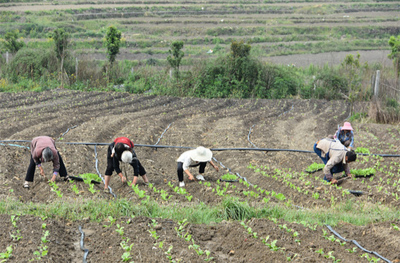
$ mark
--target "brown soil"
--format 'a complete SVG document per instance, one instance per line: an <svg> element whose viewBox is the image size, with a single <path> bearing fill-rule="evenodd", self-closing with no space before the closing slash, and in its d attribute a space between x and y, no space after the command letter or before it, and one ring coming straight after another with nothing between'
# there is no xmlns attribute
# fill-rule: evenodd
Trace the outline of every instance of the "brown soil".
<svg viewBox="0 0 400 263"><path fill-rule="evenodd" d="M151 182L156 188L165 190L171 197L167 202L140 181L139 187L161 206L165 205L188 206L201 203L213 207L221 204L222 197L216 194L219 178L227 172L225 167L247 179L249 183L267 191L281 193L287 198L284 202L272 196L267 204L262 200L266 195L252 196L247 193L255 188L239 182L230 184L227 193L255 207L294 205L306 213L308 209L330 208L333 201L352 203L356 206L382 204L382 209L400 205L393 195L398 192L397 186L386 181L395 181L399 173L398 158L384 158L378 162L376 158L359 158L352 168L376 167L378 171L372 181L355 178L342 184L342 189L322 185L322 172L299 176L312 162L321 162L315 154L285 151L264 151L236 150L214 151L215 162L222 168L218 173L208 166L204 176L211 186L187 181L186 190L194 197L190 202L185 196L176 194L168 184L177 185L176 159L186 149L141 147L140 145L156 145L194 147L201 145L211 148L248 148L291 149L311 151L315 141L333 133L349 114L349 107L343 101L301 100L248 100L181 98L134 95L122 93L80 92L60 89L41 93L0 93L0 140L31 140L34 136L45 135L53 137L71 175L77 176L84 173L96 173L94 146L65 144L64 142L109 143L118 136L128 136L136 145L135 150L144 167ZM124 228L124 237L129 238L129 245L133 243L132 258L135 262L169 262L166 253L171 245L171 259L183 262L202 262L206 257L189 248L192 243L178 236L175 229L179 227L179 222L170 219L139 217L118 219L113 225L109 222L96 223L91 220L72 221L55 218L40 218L32 216L19 216L14 227L9 215L2 214L0 220L3 229L0 240L0 251L4 253L7 246L13 245L13 255L9 262L26 262L34 258L44 232L43 222L50 234L48 238L49 254L42 259L49 262L81 262L83 257L79 242L81 237L79 225L85 233L84 245L89 249L88 262L120 262L123 251L120 245L122 238L117 232L117 224ZM265 218L246 221L252 232L247 230L237 221L231 220L208 225L188 223L184 229L202 250L209 250L214 262L284 262L290 259L302 262L333 262L315 251L322 249L326 255L330 252L342 262L360 262L363 252L350 253L346 250L356 246L350 243L341 245L324 238L324 231L332 235L320 219L321 226L304 225L294 219L290 222ZM37 173L29 191L22 187L30 156L27 149L3 143L0 153L0 191L2 200L13 198L24 203L31 202L45 205L59 199L44 179ZM400 259L400 235L391 225L400 225L400 219L394 219L390 222L379 222L362 227L340 222L333 228L343 237L356 240L361 246L390 260ZM354 122L357 147L369 148L373 153L398 154L399 125L381 125L363 122ZM77 198L93 201L100 199L112 199L111 195L100 191L93 195L83 182L76 182L80 192L78 196L71 190L71 185L56 178L65 202L72 202ZM139 197L114 174L111 181L111 187L118 198L126 198L131 206L140 202ZM100 145L96 147L98 154L99 170L102 175L106 167L106 146ZM273 251L261 241L267 237L283 250ZM342 193L343 189L364 191L360 197ZM122 165L123 170L132 181L132 168ZM15 234L18 229L22 239L14 242L10 234ZM51 177L51 164L43 164L47 175ZM357 106L357 112L368 111L367 104ZM248 168L249 164L261 169L265 174ZM150 233L154 228L160 239L154 239ZM291 188L287 182L301 188L304 192ZM13 142L21 146L29 146L28 142ZM104 188L101 184L95 186L96 191ZM318 199L312 197L316 192L320 195ZM294 175L285 178L282 174ZM160 241L165 241L161 249ZM295 230L299 235L294 238Z"/></svg>

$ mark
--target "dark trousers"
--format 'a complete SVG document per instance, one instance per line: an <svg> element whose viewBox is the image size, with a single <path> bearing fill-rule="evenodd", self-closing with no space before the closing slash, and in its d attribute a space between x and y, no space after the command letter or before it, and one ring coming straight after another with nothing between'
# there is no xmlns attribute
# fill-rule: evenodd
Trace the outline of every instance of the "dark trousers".
<svg viewBox="0 0 400 263"><path fill-rule="evenodd" d="M113 143L108 147L107 160L107 167L105 173L106 176L111 176L114 170L118 173L118 169L120 171L119 161L115 156L111 157L113 146L114 148L114 143ZM134 171L134 176L138 176L138 174L141 176L145 175L146 173L145 169L137 158L134 158L130 164L133 167ZM136 154L133 155L136 157Z"/></svg>
<svg viewBox="0 0 400 263"><path fill-rule="evenodd" d="M146 174L145 168L142 165L138 159L135 159L129 164L134 168L138 166L138 173L141 177L142 176ZM114 170L114 162L113 158L107 158L107 167L104 175L111 176ZM138 176L135 172L134 175L134 176Z"/></svg>
<svg viewBox="0 0 400 263"><path fill-rule="evenodd" d="M179 182L182 182L184 180L183 169L183 164L182 162L178 162L177 165L177 171ZM200 163L190 166L191 167L199 166L199 174L203 174L204 173L207 162L198 162Z"/></svg>
<svg viewBox="0 0 400 263"><path fill-rule="evenodd" d="M314 146L314 151L321 159L324 162L325 166L329 159L329 152L325 154L325 157L322 157L322 153L320 149L317 148L317 143L315 143ZM344 168L342 163L339 163L335 165L330 171L332 174L336 173L340 173L344 171ZM324 175L324 180L327 181L328 181L325 176Z"/></svg>
<svg viewBox="0 0 400 263"><path fill-rule="evenodd" d="M25 181L32 182L33 182L36 166L36 165L32 157L31 155L30 162L26 175ZM60 165L59 175L62 177L66 177L67 175L67 171L60 154L59 155L59 151L57 154L58 154Z"/></svg>

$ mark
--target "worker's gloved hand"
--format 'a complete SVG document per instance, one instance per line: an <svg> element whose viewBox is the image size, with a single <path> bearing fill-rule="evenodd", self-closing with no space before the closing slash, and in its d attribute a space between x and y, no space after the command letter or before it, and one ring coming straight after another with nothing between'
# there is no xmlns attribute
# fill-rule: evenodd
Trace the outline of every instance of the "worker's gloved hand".
<svg viewBox="0 0 400 263"><path fill-rule="evenodd" d="M339 182L335 179L333 179L329 182L331 182L331 184L337 184Z"/></svg>

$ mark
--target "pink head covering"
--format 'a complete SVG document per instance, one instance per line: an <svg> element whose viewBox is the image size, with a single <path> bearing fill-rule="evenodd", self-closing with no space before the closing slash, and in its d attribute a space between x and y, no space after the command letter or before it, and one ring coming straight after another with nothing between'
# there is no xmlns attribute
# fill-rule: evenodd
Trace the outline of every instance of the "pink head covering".
<svg viewBox="0 0 400 263"><path fill-rule="evenodd" d="M353 129L350 123L351 122L344 122L344 126L343 124L342 130L348 130L352 131Z"/></svg>

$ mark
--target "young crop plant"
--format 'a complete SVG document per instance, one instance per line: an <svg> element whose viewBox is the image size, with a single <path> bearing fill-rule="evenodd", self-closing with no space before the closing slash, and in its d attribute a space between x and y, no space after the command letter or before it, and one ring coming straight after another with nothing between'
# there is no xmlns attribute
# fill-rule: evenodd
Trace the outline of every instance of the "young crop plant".
<svg viewBox="0 0 400 263"><path fill-rule="evenodd" d="M72 183L72 191L77 195L79 195L80 192L76 184Z"/></svg>
<svg viewBox="0 0 400 263"><path fill-rule="evenodd" d="M126 251L122 254L121 258L123 262L131 261L132 259L130 251L131 251L134 244L135 243L133 243L129 245L129 238L125 239L127 240L123 240L120 242L120 246Z"/></svg>
<svg viewBox="0 0 400 263"><path fill-rule="evenodd" d="M11 231L10 235L13 241L19 242L18 241L23 238L22 237L20 234L20 230L18 229L17 222L19 219L19 217L15 215L11 215L11 220L12 226L15 228Z"/></svg>
<svg viewBox="0 0 400 263"><path fill-rule="evenodd" d="M312 195L314 199L318 200L320 196L321 195L317 192L316 192Z"/></svg>
<svg viewBox="0 0 400 263"><path fill-rule="evenodd" d="M268 241L270 237L271 236L267 236L265 239L261 239L264 244L273 251L278 251L282 249L283 249L285 248L281 248L276 245L277 241L278 240L275 240L270 243L268 243Z"/></svg>
<svg viewBox="0 0 400 263"><path fill-rule="evenodd" d="M329 252L323 256L327 259L333 260L331 261L333 262L338 262L342 261L339 259L335 260L337 259L333 256L333 251L331 251Z"/></svg>
<svg viewBox="0 0 400 263"><path fill-rule="evenodd" d="M120 235L121 236L123 237L124 235L124 229L123 231L124 227L123 227L118 224L115 226L117 226L116 233L117 231Z"/></svg>
<svg viewBox="0 0 400 263"><path fill-rule="evenodd" d="M47 240L47 238L50 234L48 230L46 230L46 225L44 222L42 225L43 232L43 236L41 238L41 243L38 248L39 249L33 252L35 258L29 261L40 260L48 254L48 246L45 244L49 242L49 240Z"/></svg>
<svg viewBox="0 0 400 263"><path fill-rule="evenodd" d="M13 248L12 245L11 245L6 248L6 252L1 252L0 255L0 259L3 259L0 262L5 262L12 257Z"/></svg>
<svg viewBox="0 0 400 263"><path fill-rule="evenodd" d="M225 174L221 177L221 180L226 181L237 181L237 176L235 174L227 173Z"/></svg>
<svg viewBox="0 0 400 263"><path fill-rule="evenodd" d="M152 218L152 223L151 225L149 224L150 229L148 230L152 237L157 241L157 240L161 237L157 235L157 231L153 228L157 225L157 221L153 219Z"/></svg>
<svg viewBox="0 0 400 263"><path fill-rule="evenodd" d="M147 202L150 198L151 197L147 195L145 190L140 190L138 185L132 185L132 188L133 190L139 198L139 199L143 199L146 198L147 200Z"/></svg>
<svg viewBox="0 0 400 263"><path fill-rule="evenodd" d="M56 182L49 181L49 184L51 188L51 191L54 191L57 195L58 197L62 198L63 196L63 195L59 189L58 191L59 186L56 183Z"/></svg>
<svg viewBox="0 0 400 263"><path fill-rule="evenodd" d="M107 228L112 226L116 221L117 220L112 217L113 216L108 216L108 220L110 223L110 225L106 226L108 225L103 225L103 227Z"/></svg>
<svg viewBox="0 0 400 263"><path fill-rule="evenodd" d="M165 190L161 189L160 192L160 193L162 200L167 201L171 198L171 194L170 196Z"/></svg>
<svg viewBox="0 0 400 263"><path fill-rule="evenodd" d="M325 165L320 163L315 163L314 161L314 163L310 165L306 168L306 172L311 173L318 171L323 169Z"/></svg>
<svg viewBox="0 0 400 263"><path fill-rule="evenodd" d="M206 254L206 259L205 257L204 261L210 261L214 258L212 257L210 257L211 252L207 250L202 250L199 245L195 244L194 240L192 238L192 245L189 245L188 249L194 249L199 256L203 256L201 255Z"/></svg>
<svg viewBox="0 0 400 263"><path fill-rule="evenodd" d="M353 247L352 249L346 249L346 251L350 252L348 253L353 253L357 252L357 247Z"/></svg>
<svg viewBox="0 0 400 263"><path fill-rule="evenodd" d="M355 150L356 153L369 154L371 154L370 150L367 148L359 147L358 146Z"/></svg>
<svg viewBox="0 0 400 263"><path fill-rule="evenodd" d="M368 253L365 253L363 254L359 257L363 257L367 259L369 263L370 262L375 262L373 263L380 261L380 259L378 258L376 258L372 256L371 258Z"/></svg>
<svg viewBox="0 0 400 263"><path fill-rule="evenodd" d="M175 227L175 231L177 232L178 237L184 238L184 234L183 233L186 226L188 224L187 219L183 219L182 221L178 221L178 227Z"/></svg>
<svg viewBox="0 0 400 263"><path fill-rule="evenodd" d="M356 177L367 177L375 175L376 171L374 168L368 168L364 169L353 169L350 171L352 175L354 175Z"/></svg>

